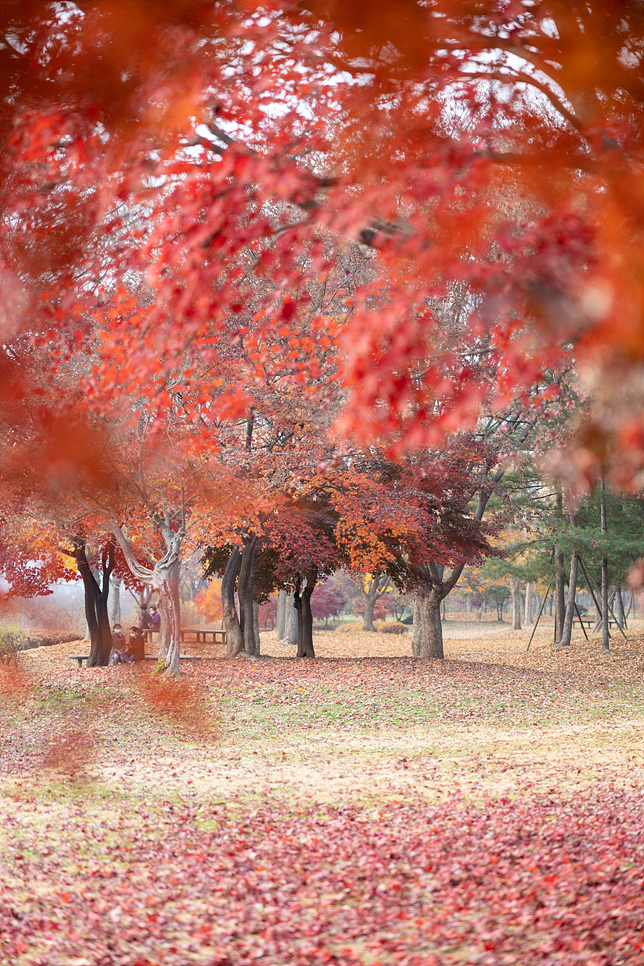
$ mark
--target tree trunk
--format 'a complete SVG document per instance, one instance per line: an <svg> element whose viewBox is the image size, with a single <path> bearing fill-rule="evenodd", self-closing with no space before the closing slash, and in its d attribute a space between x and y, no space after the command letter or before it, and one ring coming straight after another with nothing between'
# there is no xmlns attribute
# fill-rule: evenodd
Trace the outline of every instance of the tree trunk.
<svg viewBox="0 0 644 966"><path fill-rule="evenodd" d="M510 585L513 613L513 630L521 630L521 601L520 582L517 576L510 576Z"/></svg>
<svg viewBox="0 0 644 966"><path fill-rule="evenodd" d="M289 644L294 645L298 644L298 612L295 605L294 591L287 596L285 607L286 608L285 623L285 638Z"/></svg>
<svg viewBox="0 0 644 966"><path fill-rule="evenodd" d="M280 641L284 640L286 629L286 600L287 596L285 590L281 589L278 594L277 607L277 640Z"/></svg>
<svg viewBox="0 0 644 966"><path fill-rule="evenodd" d="M533 623L533 619L532 615L533 609L533 584L531 580L526 583L525 596L525 602L524 623L528 625Z"/></svg>
<svg viewBox="0 0 644 966"><path fill-rule="evenodd" d="M602 618L602 652L610 652L609 610L608 607L608 557L604 552L601 559L601 596ZM605 483L602 478L601 487L601 533L607 533L607 519L605 497Z"/></svg>
<svg viewBox="0 0 644 966"><path fill-rule="evenodd" d="M571 554L570 576L568 594L568 599L565 616L563 623L561 638L557 642L557 648L570 646L573 622L575 614L576 587L577 583L578 565L578 557L576 551Z"/></svg>
<svg viewBox="0 0 644 966"><path fill-rule="evenodd" d="M159 659L165 664L167 676L177 676L180 672L180 575L181 563L179 558L172 555L171 559L161 561L156 564L153 573L153 585L158 595L158 602L157 606L161 617L161 623L158 637L159 643Z"/></svg>
<svg viewBox="0 0 644 966"><path fill-rule="evenodd" d="M235 585L241 564L242 552L239 547L233 547L223 575L221 588L223 621L227 639L227 656L234 657L243 649L243 637L235 603Z"/></svg>
<svg viewBox="0 0 644 966"><path fill-rule="evenodd" d="M253 601L254 595L256 534L242 536L242 542L243 546L241 563L238 580L238 594L240 613L240 624L242 628L245 654L249 656L255 656L257 652L255 638Z"/></svg>
<svg viewBox="0 0 644 966"><path fill-rule="evenodd" d="M446 595L436 586L428 590L417 592L415 599L414 621L416 625L416 601L418 606L419 627L417 638L415 626L415 641L413 647L414 655L422 660L437 659L444 660L442 624L440 617L441 602Z"/></svg>
<svg viewBox="0 0 644 966"><path fill-rule="evenodd" d="M259 617L259 610L260 606L259 602L255 601L253 603L253 622L255 641L255 652L256 656L260 656L260 640Z"/></svg>
<svg viewBox="0 0 644 966"><path fill-rule="evenodd" d="M306 576L306 585L301 592L301 578L297 579L294 597L294 601L298 616L298 644L297 657L308 658L315 658L313 642L313 619L310 602L317 580L317 571L309 571Z"/></svg>
<svg viewBox="0 0 644 966"><path fill-rule="evenodd" d="M413 598L413 625L412 648L412 653L414 657L420 657L422 633L421 618L419 595L415 594Z"/></svg>
<svg viewBox="0 0 644 966"><path fill-rule="evenodd" d="M615 598L615 614L619 627L623 629L625 628L626 623L621 584L616 587Z"/></svg>
<svg viewBox="0 0 644 966"><path fill-rule="evenodd" d="M104 666L108 665L112 642L111 628L108 612L108 603L111 574L114 566L114 545L111 541L103 555L100 575L101 583L98 582L89 565L85 538L76 535L72 541L74 548L72 552L62 551L75 560L83 582L85 612L90 642L90 651L88 667Z"/></svg>
<svg viewBox="0 0 644 966"><path fill-rule="evenodd" d="M363 624L363 630L373 632L376 630L373 622L373 616L375 604L378 598L388 591L389 585L389 577L386 575L381 575L371 579L371 584L368 591L362 590L365 597L365 610Z"/></svg>
<svg viewBox="0 0 644 966"><path fill-rule="evenodd" d="M111 579L110 577L112 595L109 610L109 618L110 624L119 623L121 622L121 610L120 591L122 582L121 578L112 574Z"/></svg>

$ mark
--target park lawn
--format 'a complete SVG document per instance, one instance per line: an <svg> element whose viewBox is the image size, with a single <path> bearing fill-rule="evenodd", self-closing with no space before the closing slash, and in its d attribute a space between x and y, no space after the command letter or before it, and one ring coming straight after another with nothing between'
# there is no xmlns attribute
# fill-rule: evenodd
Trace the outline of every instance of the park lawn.
<svg viewBox="0 0 644 966"><path fill-rule="evenodd" d="M409 964L632 964L644 962L644 764L643 759L644 689L636 675L629 682L457 660L424 664L400 657L356 660L201 662L188 667L180 682L155 682L149 668L65 669L19 679L5 676L0 732L3 846L0 856L0 963L25 966L104 966L288 964Z"/></svg>

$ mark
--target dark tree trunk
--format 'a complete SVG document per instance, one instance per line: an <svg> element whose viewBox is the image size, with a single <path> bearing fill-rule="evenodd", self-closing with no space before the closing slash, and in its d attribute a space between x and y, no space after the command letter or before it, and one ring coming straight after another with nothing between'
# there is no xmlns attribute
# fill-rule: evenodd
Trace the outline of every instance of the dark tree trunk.
<svg viewBox="0 0 644 966"><path fill-rule="evenodd" d="M297 579L294 597L294 602L298 615L298 642L297 657L308 658L315 658L313 642L313 618L310 605L311 597L317 581L317 571L309 571L306 576L306 587L301 591L301 579Z"/></svg>
<svg viewBox="0 0 644 966"><path fill-rule="evenodd" d="M521 630L521 601L520 582L517 576L510 576L510 587L513 612L513 630Z"/></svg>
<svg viewBox="0 0 644 966"><path fill-rule="evenodd" d="M243 648L243 637L235 603L235 585L241 564L242 552L239 547L233 547L231 554L227 562L223 575L221 588L223 621L227 639L227 656L235 657Z"/></svg>
<svg viewBox="0 0 644 966"><path fill-rule="evenodd" d="M256 534L242 536L242 542L243 546L241 563L238 580L238 595L240 611L240 622L243 634L244 652L249 656L255 656L257 652L255 637L255 627L253 601L254 593Z"/></svg>
<svg viewBox="0 0 644 966"><path fill-rule="evenodd" d="M88 663L88 667L104 666L108 665L112 642L112 637L108 611L108 604L111 573L114 567L114 545L111 541L102 558L99 584L91 569L87 557L86 540L78 535L72 541L74 548L71 553L65 552L74 558L83 582L85 611L90 639L90 653Z"/></svg>

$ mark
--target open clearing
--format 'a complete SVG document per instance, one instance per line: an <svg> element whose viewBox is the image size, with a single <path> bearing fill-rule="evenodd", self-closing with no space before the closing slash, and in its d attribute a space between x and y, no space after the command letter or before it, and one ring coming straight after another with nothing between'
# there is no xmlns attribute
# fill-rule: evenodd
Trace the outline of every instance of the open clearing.
<svg viewBox="0 0 644 966"><path fill-rule="evenodd" d="M192 662L179 683L154 680L149 667L78 670L65 655L78 652L78 643L24 652L19 676L4 674L1 742L3 848L0 863L0 963L33 966L232 964L409 964L641 964L644 960L644 794L644 644L638 627L605 658L596 641L554 654L545 628L526 655L527 631L447 621L445 662L419 663L408 657L410 638L356 633L320 633L315 640L319 661L291 660L292 650L262 635L264 659Z"/></svg>

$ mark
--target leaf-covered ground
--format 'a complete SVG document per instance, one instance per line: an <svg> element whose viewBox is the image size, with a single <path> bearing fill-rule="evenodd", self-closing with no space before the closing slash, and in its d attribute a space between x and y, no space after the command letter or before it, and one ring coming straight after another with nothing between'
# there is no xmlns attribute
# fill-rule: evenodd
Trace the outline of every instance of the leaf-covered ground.
<svg viewBox="0 0 644 966"><path fill-rule="evenodd" d="M3 676L0 746L2 849L0 853L0 963L4 966L181 966L185 964L282 966L424 964L612 966L644 963L644 761L643 757L644 689L638 673L613 681L593 675L457 660L428 664L401 658L195 662L177 683L154 681L149 667L81 670L68 666L63 646L49 649L46 674L31 654L22 677Z"/></svg>

